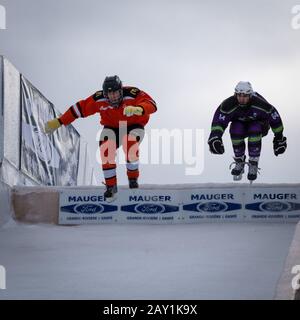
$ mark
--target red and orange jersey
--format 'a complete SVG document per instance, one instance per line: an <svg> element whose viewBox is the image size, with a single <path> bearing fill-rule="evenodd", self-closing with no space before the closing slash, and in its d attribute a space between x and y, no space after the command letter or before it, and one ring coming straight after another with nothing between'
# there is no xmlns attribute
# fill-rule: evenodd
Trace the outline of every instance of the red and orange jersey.
<svg viewBox="0 0 300 320"><path fill-rule="evenodd" d="M63 115L59 117L60 124L68 125L78 118L82 118L90 116L96 113L100 113L100 122L102 125L114 128L119 128L121 122L126 121L126 125L129 126L134 124L138 124L145 126L149 120L150 114L154 113L157 109L155 101L146 93L134 87L123 87L123 100L119 107L116 108L111 106L109 102L104 96L102 91L98 91L94 94L86 99L78 102L69 108ZM124 107L129 106L139 106L143 108L143 114L140 116L134 115L130 117L123 115Z"/></svg>

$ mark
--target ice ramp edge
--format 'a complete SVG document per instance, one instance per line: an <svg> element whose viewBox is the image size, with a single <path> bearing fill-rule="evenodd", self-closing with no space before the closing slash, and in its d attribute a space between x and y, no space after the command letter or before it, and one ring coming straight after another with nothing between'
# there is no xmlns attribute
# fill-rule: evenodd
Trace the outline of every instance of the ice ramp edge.
<svg viewBox="0 0 300 320"><path fill-rule="evenodd" d="M158 185L143 185L138 189L129 190L127 186L120 186L117 199L110 203L106 202L103 196L104 186L60 187L36 186L32 187L16 186L12 189L12 201L15 219L19 221L31 223L45 223L66 225L112 223L149 223L153 224L176 223L228 222L255 222L300 222L300 184L255 184L251 185L238 183L207 183L205 184Z"/></svg>
<svg viewBox="0 0 300 320"><path fill-rule="evenodd" d="M284 269L280 278L277 285L275 297L273 297L277 300L300 300L300 221L296 227L294 235L286 260Z"/></svg>

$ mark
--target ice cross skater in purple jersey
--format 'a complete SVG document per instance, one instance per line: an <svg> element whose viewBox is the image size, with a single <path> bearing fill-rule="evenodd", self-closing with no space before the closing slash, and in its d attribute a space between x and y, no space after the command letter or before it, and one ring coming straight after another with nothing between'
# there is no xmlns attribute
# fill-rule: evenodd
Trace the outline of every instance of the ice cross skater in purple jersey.
<svg viewBox="0 0 300 320"><path fill-rule="evenodd" d="M271 126L274 135L273 142L273 149L276 156L285 152L287 145L287 139L283 135L283 124L280 116L276 108L269 103L265 98L258 93L253 91L252 86L249 82L241 81L236 85L234 94L222 102L215 112L212 123L210 135L208 141L210 151L214 154L222 154L225 152L222 140L223 133L230 122L230 135L233 147L234 155L234 166L231 172L233 176L234 180L241 180L245 165L248 164L249 169L247 178L251 183L257 178L259 157L261 153L262 137L266 136ZM248 138L248 148L249 160L247 163L245 152L246 148L245 139Z"/></svg>

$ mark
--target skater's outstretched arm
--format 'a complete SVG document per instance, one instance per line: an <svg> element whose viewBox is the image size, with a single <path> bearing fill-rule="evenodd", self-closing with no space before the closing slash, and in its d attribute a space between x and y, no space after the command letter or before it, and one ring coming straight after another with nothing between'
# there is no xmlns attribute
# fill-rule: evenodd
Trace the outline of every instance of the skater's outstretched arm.
<svg viewBox="0 0 300 320"><path fill-rule="evenodd" d="M143 114L148 115L156 112L157 111L157 107L155 102L150 96L150 95L145 92L141 90L140 89L136 99L136 104L143 109Z"/></svg>
<svg viewBox="0 0 300 320"><path fill-rule="evenodd" d="M283 124L281 117L279 113L275 107L273 107L269 119L270 126L275 136L282 136L283 134L284 127Z"/></svg>
<svg viewBox="0 0 300 320"><path fill-rule="evenodd" d="M209 146L210 150L213 154L223 154L225 152L222 140L222 137L229 123L232 119L234 112L237 108L236 98L232 96L227 99L219 106L215 112L212 122L211 127L211 132L208 141Z"/></svg>
<svg viewBox="0 0 300 320"><path fill-rule="evenodd" d="M127 116L127 117L135 115L141 116L142 115L149 115L156 112L157 111L157 107L155 101L145 92L134 87L126 87L125 92L129 90L129 96L131 96L134 98L133 103L132 105L129 105L124 108L123 114Z"/></svg>
<svg viewBox="0 0 300 320"><path fill-rule="evenodd" d="M279 113L276 109L277 108L273 107L272 112L269 119L270 126L274 134L273 143L273 148L275 156L278 156L279 154L283 154L286 151L287 147L287 139L284 135L283 137L283 132L284 128L282 120Z"/></svg>
<svg viewBox="0 0 300 320"><path fill-rule="evenodd" d="M237 108L238 107L236 97L232 96L222 102L215 112L214 116L212 121L210 138L213 137L217 137L221 138L223 135L228 125L231 120L234 113Z"/></svg>
<svg viewBox="0 0 300 320"><path fill-rule="evenodd" d="M52 133L62 125L68 125L77 119L83 117L81 118L87 117L94 114L99 111L99 106L94 102L101 101L101 97L103 97L103 101L105 100L102 91L99 91L84 100L79 101L67 109L68 110L59 117L51 120L46 123L44 131L48 134Z"/></svg>
<svg viewBox="0 0 300 320"><path fill-rule="evenodd" d="M260 115L262 120L268 122L274 134L273 143L273 147L274 153L277 157L280 154L284 153L287 147L287 139L283 135L284 126L280 115L277 109L261 96L257 94L252 100L252 105L257 111Z"/></svg>
<svg viewBox="0 0 300 320"><path fill-rule="evenodd" d="M70 107L68 109L63 115L59 117L60 122L65 125L68 125L74 121L79 118L84 118L92 115L98 112L99 110L99 105L96 104L97 101L101 101L102 98L104 102L106 100L105 99L102 91L99 91L94 94L88 97L87 99L79 101Z"/></svg>

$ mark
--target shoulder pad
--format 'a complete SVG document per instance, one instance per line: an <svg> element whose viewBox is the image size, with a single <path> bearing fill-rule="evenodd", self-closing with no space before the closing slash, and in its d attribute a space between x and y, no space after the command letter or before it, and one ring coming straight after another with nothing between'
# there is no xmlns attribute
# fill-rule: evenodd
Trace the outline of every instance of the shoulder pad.
<svg viewBox="0 0 300 320"><path fill-rule="evenodd" d="M237 100L235 96L231 96L222 102L220 106L220 111L225 114L229 114L236 110L238 108L238 104Z"/></svg>
<svg viewBox="0 0 300 320"><path fill-rule="evenodd" d="M251 107L257 109L258 109L268 114L272 112L273 108L274 107L270 104L264 99L259 97L260 96L254 96L253 98L252 96Z"/></svg>
<svg viewBox="0 0 300 320"><path fill-rule="evenodd" d="M265 101L268 102L262 95L257 92L254 92L253 96L255 97L255 96L260 98Z"/></svg>
<svg viewBox="0 0 300 320"><path fill-rule="evenodd" d="M102 89L101 91L97 91L93 96L93 99L96 101L102 99L104 99L105 98L103 94L103 93Z"/></svg>
<svg viewBox="0 0 300 320"><path fill-rule="evenodd" d="M126 97L126 96L129 97L136 98L140 92L140 90L138 88L134 87L124 87L123 90L123 96Z"/></svg>

